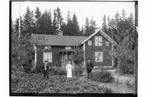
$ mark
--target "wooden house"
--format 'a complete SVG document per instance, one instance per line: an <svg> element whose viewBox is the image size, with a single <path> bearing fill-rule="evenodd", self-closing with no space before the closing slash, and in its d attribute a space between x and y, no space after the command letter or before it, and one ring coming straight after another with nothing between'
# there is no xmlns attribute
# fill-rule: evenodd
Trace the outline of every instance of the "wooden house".
<svg viewBox="0 0 145 97"><path fill-rule="evenodd" d="M87 37L81 36L63 36L61 32L59 35L52 35L36 34L32 34L32 42L34 46L35 58L34 62L36 67L36 65L41 65L46 59L52 65L64 67L68 61L68 59L71 59L74 53L76 48L79 47L84 51L84 66L89 58L91 58L96 67L97 66L113 66L114 64L113 56L111 56L110 51L112 51L114 46L118 44L112 39L104 32L102 30L98 29L96 32L91 35Z"/></svg>

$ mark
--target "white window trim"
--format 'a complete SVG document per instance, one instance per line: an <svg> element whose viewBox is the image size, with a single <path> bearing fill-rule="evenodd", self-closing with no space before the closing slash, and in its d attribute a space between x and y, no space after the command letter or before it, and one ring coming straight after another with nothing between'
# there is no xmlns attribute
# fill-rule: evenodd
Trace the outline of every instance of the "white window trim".
<svg viewBox="0 0 145 97"><path fill-rule="evenodd" d="M48 63L52 63L52 52L43 52L43 62L45 62L46 59L48 61ZM51 57L49 57L50 55ZM49 59L49 58L51 58ZM50 60L50 61L49 60Z"/></svg>
<svg viewBox="0 0 145 97"><path fill-rule="evenodd" d="M99 52L97 51L95 52L95 62L103 62L103 52ZM101 53L101 56L100 56L102 60L100 61L96 61L96 57L98 57L98 54L96 54L97 53Z"/></svg>
<svg viewBox="0 0 145 97"><path fill-rule="evenodd" d="M94 43L95 43L95 46L103 46L103 39L102 36L95 36ZM101 41L101 43L98 43L99 41ZM99 38L97 39L97 38ZM96 40L98 40L96 41Z"/></svg>
<svg viewBox="0 0 145 97"><path fill-rule="evenodd" d="M88 46L92 46L92 40L88 40Z"/></svg>

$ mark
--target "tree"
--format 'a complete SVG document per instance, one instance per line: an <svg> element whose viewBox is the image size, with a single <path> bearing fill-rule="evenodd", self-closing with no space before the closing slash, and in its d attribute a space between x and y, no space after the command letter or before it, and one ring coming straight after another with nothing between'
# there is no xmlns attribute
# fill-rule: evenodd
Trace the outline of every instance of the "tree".
<svg viewBox="0 0 145 97"><path fill-rule="evenodd" d="M82 64L84 60L84 53L82 49L77 48L75 51L75 52L72 58L75 64L75 72L77 76L81 75L79 74L83 72L82 65L84 64Z"/></svg>
<svg viewBox="0 0 145 97"><path fill-rule="evenodd" d="M35 20L36 18L35 27L38 28L39 28L41 24L40 25L41 12L39 8L40 7L37 7L35 13Z"/></svg>
<svg viewBox="0 0 145 97"><path fill-rule="evenodd" d="M23 21L22 17L20 17L15 20L14 29L13 28L14 31L12 32L16 33L17 38L18 37L20 33L20 35L20 36L24 34L24 19ZM20 22L20 26L19 24ZM20 28L20 32L19 31Z"/></svg>
<svg viewBox="0 0 145 97"><path fill-rule="evenodd" d="M29 33L30 35L30 31L29 31L33 26L34 28L34 17L33 19L34 15L33 17L33 11L30 10L28 6L25 14L24 17L24 26L25 34Z"/></svg>
<svg viewBox="0 0 145 97"><path fill-rule="evenodd" d="M105 14L103 18L102 21L103 19L102 30L107 33L107 23L106 16Z"/></svg>
<svg viewBox="0 0 145 97"><path fill-rule="evenodd" d="M42 34L54 34L53 29L52 22L51 11L48 12L47 9L42 15L40 19L40 27L38 27L42 30Z"/></svg>
<svg viewBox="0 0 145 97"><path fill-rule="evenodd" d="M59 30L61 30L61 27L63 23L63 18L61 14L60 8L58 6L56 10L54 10L53 26L53 32L54 30L55 34L58 34Z"/></svg>
<svg viewBox="0 0 145 97"><path fill-rule="evenodd" d="M80 35L80 31L78 22L77 17L74 12L72 19L72 32L74 36L79 36Z"/></svg>
<svg viewBox="0 0 145 97"><path fill-rule="evenodd" d="M69 10L67 14L67 21L68 22L64 23L63 22L62 29L64 35L73 35L72 28L72 22Z"/></svg>
<svg viewBox="0 0 145 97"><path fill-rule="evenodd" d="M96 23L93 19L93 17L89 22L89 19L87 17L86 19L85 32L85 36L88 36L95 32L95 31L97 27Z"/></svg>
<svg viewBox="0 0 145 97"><path fill-rule="evenodd" d="M124 9L122 9L122 19L125 20L126 18L126 14Z"/></svg>
<svg viewBox="0 0 145 97"><path fill-rule="evenodd" d="M89 36L90 35L89 32L89 18L87 16L86 20L85 29L85 36Z"/></svg>

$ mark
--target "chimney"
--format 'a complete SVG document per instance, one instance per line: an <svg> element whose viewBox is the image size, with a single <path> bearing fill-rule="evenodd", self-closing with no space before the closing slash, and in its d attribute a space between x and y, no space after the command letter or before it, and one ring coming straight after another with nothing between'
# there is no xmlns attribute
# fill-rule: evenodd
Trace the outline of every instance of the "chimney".
<svg viewBox="0 0 145 97"><path fill-rule="evenodd" d="M63 36L63 31L58 31L58 35L61 36Z"/></svg>

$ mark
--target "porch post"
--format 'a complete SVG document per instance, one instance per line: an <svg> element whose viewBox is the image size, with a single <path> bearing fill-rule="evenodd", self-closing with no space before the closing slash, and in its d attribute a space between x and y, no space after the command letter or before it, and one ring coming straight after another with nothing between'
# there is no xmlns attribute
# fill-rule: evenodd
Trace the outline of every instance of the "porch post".
<svg viewBox="0 0 145 97"><path fill-rule="evenodd" d="M112 54L112 68L114 65L114 58ZM112 45L112 53L113 51L113 43Z"/></svg>
<svg viewBox="0 0 145 97"><path fill-rule="evenodd" d="M64 60L63 55L63 50L62 53L62 67L63 65L63 58Z"/></svg>
<svg viewBox="0 0 145 97"><path fill-rule="evenodd" d="M35 44L34 46L35 57L34 62L34 68L36 68L37 60L37 48Z"/></svg>

